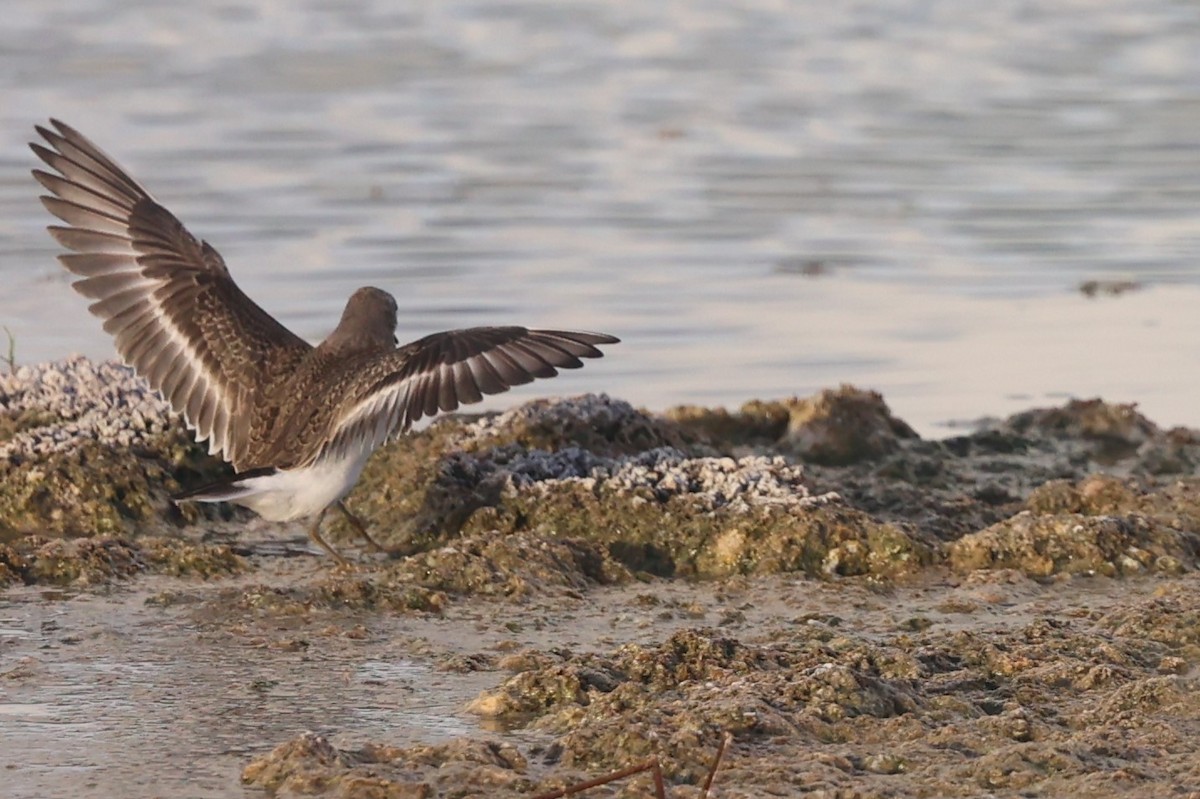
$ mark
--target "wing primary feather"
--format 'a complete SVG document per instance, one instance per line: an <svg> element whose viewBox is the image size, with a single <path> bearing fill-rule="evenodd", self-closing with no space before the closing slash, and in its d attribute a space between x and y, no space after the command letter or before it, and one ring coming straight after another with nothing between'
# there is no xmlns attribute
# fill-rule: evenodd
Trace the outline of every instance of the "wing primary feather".
<svg viewBox="0 0 1200 799"><path fill-rule="evenodd" d="M71 273L84 277L89 277L117 271L136 270L137 263L133 253L90 253L70 253L58 255L58 259Z"/></svg>
<svg viewBox="0 0 1200 799"><path fill-rule="evenodd" d="M154 282L146 280L140 273L123 271L99 275L73 282L73 288L82 295L91 299L102 299L108 296L130 290L139 290L144 297L149 294L149 290L155 286Z"/></svg>
<svg viewBox="0 0 1200 799"><path fill-rule="evenodd" d="M85 165L36 143L31 143L31 148L38 157L69 180L105 196L117 196L132 200L139 198L144 195L139 192L130 192L128 188L119 183L115 184L105 177L89 169Z"/></svg>
<svg viewBox="0 0 1200 799"><path fill-rule="evenodd" d="M521 385L529 383L535 379L533 375L518 362L510 351L509 346L505 344L485 354L480 354L469 361L473 369L481 361L484 368L490 368L502 375L504 380L511 386Z"/></svg>
<svg viewBox="0 0 1200 799"><path fill-rule="evenodd" d="M519 354L524 357L522 364L530 374L537 378L549 378L557 375L557 371L544 355L540 352L527 341L513 341L508 346L508 350L515 355Z"/></svg>
<svg viewBox="0 0 1200 799"><path fill-rule="evenodd" d="M53 215L67 224L82 228L127 236L128 232L128 223L124 214L114 215L95 208L84 206L74 202L56 197L42 196L40 199L44 207Z"/></svg>
<svg viewBox="0 0 1200 799"><path fill-rule="evenodd" d="M80 184L59 175L55 175L40 169L36 169L31 172L35 178L44 188L60 198L122 218L127 218L133 207L133 203L123 196L115 197Z"/></svg>
<svg viewBox="0 0 1200 799"><path fill-rule="evenodd" d="M476 378L482 392L491 395L501 393L519 382L530 382L532 378L528 378L522 381L515 382L500 372L492 361L492 357L498 350L490 352L480 353L472 357L466 362ZM520 374L529 374L523 370L520 370Z"/></svg>
<svg viewBox="0 0 1200 799"><path fill-rule="evenodd" d="M579 358L597 358L602 357L603 353L587 341L568 333L556 331L537 331L543 340Z"/></svg>
<svg viewBox="0 0 1200 799"><path fill-rule="evenodd" d="M144 287L136 286L108 294L89 306L89 311L95 315L106 320L129 309L147 298L147 293Z"/></svg>
<svg viewBox="0 0 1200 799"><path fill-rule="evenodd" d="M149 298L145 298L139 302L134 303L119 313L107 318L103 323L103 329L115 338L118 343L127 341L145 331L146 325L155 325L157 321L154 316L152 303Z"/></svg>
<svg viewBox="0 0 1200 799"><path fill-rule="evenodd" d="M127 363L131 364L139 374L144 374L146 369L148 355L156 351L167 343L170 339L170 332L160 327L147 332L144 336L131 344L125 356Z"/></svg>
<svg viewBox="0 0 1200 799"><path fill-rule="evenodd" d="M473 374L470 364L471 358L455 364L453 368L454 374L455 389L460 401L464 404L472 404L483 400L483 395Z"/></svg>
<svg viewBox="0 0 1200 799"><path fill-rule="evenodd" d="M539 338L534 338L522 343L536 353L548 363L557 368L580 368L583 364L579 358L550 341Z"/></svg>
<svg viewBox="0 0 1200 799"><path fill-rule="evenodd" d="M105 233L86 229L57 226L48 226L47 230L60 245L75 252L88 253L107 253L126 254L130 252L132 243L127 235L121 234Z"/></svg>
<svg viewBox="0 0 1200 799"><path fill-rule="evenodd" d="M457 388L453 365L445 363L438 368L436 375L438 399L438 408L445 413L456 410L459 405L457 394Z"/></svg>
<svg viewBox="0 0 1200 799"><path fill-rule="evenodd" d="M58 131L57 134L43 128L38 129L45 139L62 154L98 175L104 177L131 194L145 194L145 190L135 181L126 174L124 170L88 139L70 127L56 120L50 121Z"/></svg>

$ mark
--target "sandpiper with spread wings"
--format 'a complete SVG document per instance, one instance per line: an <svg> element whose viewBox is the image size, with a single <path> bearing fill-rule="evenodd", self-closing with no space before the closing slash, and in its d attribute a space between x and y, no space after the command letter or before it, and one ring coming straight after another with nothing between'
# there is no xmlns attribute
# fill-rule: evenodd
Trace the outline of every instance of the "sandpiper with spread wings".
<svg viewBox="0 0 1200 799"><path fill-rule="evenodd" d="M31 143L32 150L54 171L34 170L33 176L51 193L41 198L47 209L66 224L48 227L52 236L70 252L59 257L65 268L82 278L72 283L115 341L120 356L179 412L200 442L232 464L236 473L232 479L180 495L177 500L230 501L250 508L268 520L284 521L315 517L308 535L339 561L344 559L320 536L320 522L328 509L336 505L365 539L380 548L343 503L371 452L421 419L540 378L554 377L560 368L580 368L583 358L602 357L597 345L617 343L616 337L597 333L505 327L481 327L436 333L399 347L396 340L397 304L392 296L379 288L363 287L351 294L337 328L315 348L289 330L238 289L218 251L193 235L110 157L72 127L51 119L51 128L36 127L46 144Z"/></svg>

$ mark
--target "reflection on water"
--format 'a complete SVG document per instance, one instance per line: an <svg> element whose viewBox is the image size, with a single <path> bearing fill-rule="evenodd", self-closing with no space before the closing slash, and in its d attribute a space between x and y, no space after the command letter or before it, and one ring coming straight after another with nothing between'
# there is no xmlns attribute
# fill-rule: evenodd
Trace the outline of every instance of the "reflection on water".
<svg viewBox="0 0 1200 799"><path fill-rule="evenodd" d="M378 739L396 744L433 743L478 731L461 706L494 677L440 673L399 656L387 661L363 660L358 645L340 646L337 638L319 636L293 649L202 625L170 608L161 608L123 589L108 597L84 595L57 605L41 601L33 591L16 589L0 598L0 606L16 634L0 633L0 691L0 763L7 765L5 796L17 799L66 795L77 797L150 796L254 796L262 794L239 787L239 772L246 762L307 729L329 735L347 748ZM378 618L367 618L374 628L386 623Z"/></svg>
<svg viewBox="0 0 1200 799"><path fill-rule="evenodd" d="M1200 246L1200 5L1176 0L962 3L934 0L813 5L760 1L671 4L455 0L411 8L384 1L191 3L10 0L0 38L0 320L15 332L23 361L112 350L54 263L24 148L32 122L59 115L99 140L225 256L247 291L308 339L327 334L352 289L372 282L398 295L403 338L460 325L513 322L606 330L625 339L608 360L534 393L603 390L655 408L682 402L731 403L852 382L880 389L901 415L929 434L950 419L1004 412L1064 391L1140 401L1162 421L1200 424L1188 354L1164 334L1189 325ZM1164 287L1139 304L1127 297L1088 305L1072 289L1089 278L1129 278ZM1067 374L1033 362L1010 334L1050 346L1071 369ZM1112 335L1113 328L1144 331L1133 340ZM1142 366L1147 347L1156 371Z"/></svg>

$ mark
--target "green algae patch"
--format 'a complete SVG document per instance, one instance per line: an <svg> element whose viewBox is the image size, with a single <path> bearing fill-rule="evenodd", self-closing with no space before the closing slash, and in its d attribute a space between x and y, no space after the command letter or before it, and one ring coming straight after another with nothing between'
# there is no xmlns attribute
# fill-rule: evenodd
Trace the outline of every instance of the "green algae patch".
<svg viewBox="0 0 1200 799"><path fill-rule="evenodd" d="M901 441L920 438L908 424L893 416L879 392L861 390L849 385L844 385L836 390L825 390L807 399L795 399L790 402L788 428L780 444L785 451L791 451L806 461L829 465L842 465L864 460L872 460L897 450Z"/></svg>
<svg viewBox="0 0 1200 799"><path fill-rule="evenodd" d="M533 659L535 668L512 676L496 689L482 693L469 707L472 712L492 718L532 719L535 728L559 734L562 767L594 769L619 768L657 754L671 780L693 784L702 778L709 757L726 731L747 742L805 730L823 739L831 726L860 717L888 719L915 711L920 706L908 676L921 670L918 665L905 665L898 674L888 674L893 664L881 649L826 636L818 631L785 643L747 644L705 628L679 631L659 645L625 645L610 655L565 653L549 664ZM830 662L842 648L853 649L844 663Z"/></svg>
<svg viewBox="0 0 1200 799"><path fill-rule="evenodd" d="M604 547L589 541L547 537L526 533L504 535L488 534L467 536L443 547L411 557L388 570L394 580L454 594L515 597L522 597L550 593L562 590L583 591L595 585L620 584L632 579L630 572L610 555Z"/></svg>
<svg viewBox="0 0 1200 799"><path fill-rule="evenodd" d="M1189 667L1200 663L1200 608L1194 596L1194 590L1170 583L1156 591L1154 596L1106 612L1098 621L1099 626L1120 639L1137 639L1157 644L1161 647L1148 662L1154 663L1160 672L1176 672L1180 666ZM1170 658L1178 658L1183 663L1175 664L1168 662Z"/></svg>
<svg viewBox="0 0 1200 799"><path fill-rule="evenodd" d="M845 385L835 390L825 390L806 398L795 397L780 401L750 401L735 412L691 406L679 406L666 412L665 417L696 436L712 449L724 453L767 450L792 454L809 463L837 466L878 459L901 448L901 442L919 439L918 435L907 423L893 416L879 393Z"/></svg>
<svg viewBox="0 0 1200 799"><path fill-rule="evenodd" d="M226 547L191 543L175 539L151 537L130 539L110 536L99 536L75 539L48 539L37 536L28 536L0 549L0 575L8 575L11 583L81 587L110 584L144 573L166 574L171 576L208 578L237 574L248 568L247 562Z"/></svg>
<svg viewBox="0 0 1200 799"><path fill-rule="evenodd" d="M1036 515L1051 515L1065 513L1074 513L1093 516L1125 513L1140 509L1142 492L1128 481L1105 475L1091 475L1081 481L1059 480L1048 481L1034 489L1026 500L1025 507Z"/></svg>
<svg viewBox="0 0 1200 799"><path fill-rule="evenodd" d="M764 506L710 510L683 494L661 501L648 492L593 487L581 482L562 481L548 486L505 494L499 505L477 512L465 529L477 533L493 528L506 535L523 531L604 543L613 557L633 571L658 575L707 578L794 570L816 575L893 577L912 572L932 561L932 550L897 526L878 522L869 515L835 502L814 502L806 507Z"/></svg>
<svg viewBox="0 0 1200 799"><path fill-rule="evenodd" d="M1194 533L1186 533L1140 514L1090 516L1074 513L1041 515L1023 512L982 531L964 536L946 547L948 564L957 571L1012 568L1034 577L1046 577L1057 574L1094 574L1113 576L1153 572L1176 574L1186 568L1194 568L1200 551L1200 541Z"/></svg>
<svg viewBox="0 0 1200 799"><path fill-rule="evenodd" d="M378 610L396 612L438 613L443 610L448 601L446 593L421 585L411 584L393 573L363 576L340 573L334 573L316 582L310 592L301 592L306 603L327 609Z"/></svg>
<svg viewBox="0 0 1200 799"><path fill-rule="evenodd" d="M63 421L57 415L48 410L36 408L27 408L18 412L0 413L0 444L4 444L20 433L41 427L53 425L58 422Z"/></svg>
<svg viewBox="0 0 1200 799"><path fill-rule="evenodd" d="M140 537L134 541L140 550L140 556L148 572L178 577L192 577L208 579L238 574L251 569L250 562L232 551L228 546L203 544L167 537Z"/></svg>
<svg viewBox="0 0 1200 799"><path fill-rule="evenodd" d="M738 453L746 451L758 451L775 445L787 430L791 414L787 402L753 400L743 404L735 413L722 408L712 408L690 405L675 406L664 413L664 418L676 424L679 428L717 451L724 453Z"/></svg>
<svg viewBox="0 0 1200 799"><path fill-rule="evenodd" d="M209 614L218 619L226 619L231 608L252 617L275 618L297 618L330 611L409 613L441 613L450 599L445 593L403 582L386 572L362 574L354 570L338 568L309 583L296 586L287 586L260 584L223 590L215 600L209 603Z"/></svg>
<svg viewBox="0 0 1200 799"><path fill-rule="evenodd" d="M506 536L489 535L465 537L438 548L380 566L330 569L315 580L296 586L257 586L229 591L220 601L221 606L233 606L268 616L302 616L315 611L333 610L440 613L453 598L466 596L520 599L538 596L577 595L595 585L619 584L633 579L629 572L595 543L540 537L529 534Z"/></svg>
<svg viewBox="0 0 1200 799"><path fill-rule="evenodd" d="M242 783L267 791L269 795L317 795L336 796L342 799L430 799L437 796L472 797L491 797L503 793L510 796L526 793L533 785L525 775L528 768L527 759L512 744L473 739L457 739L444 744L403 748L370 744L358 749L340 749L316 733L306 732L251 762L242 771Z"/></svg>
<svg viewBox="0 0 1200 799"><path fill-rule="evenodd" d="M176 509L169 502L169 494L180 490L181 483L207 482L227 473L227 466L209 457L182 430L159 437L153 444L132 450L88 441L67 450L37 457L13 457L0 465L0 534L11 536L30 532L77 536L118 534L161 524L166 519L179 523L220 516L221 509L189 503Z"/></svg>
<svg viewBox="0 0 1200 799"><path fill-rule="evenodd" d="M1157 426L1138 411L1136 403L1108 403L1098 398L1084 400L1072 400L1062 406L1020 412L1009 417L1005 426L1021 434L1036 433L1056 438L1084 439L1118 445L1117 450L1131 451L1155 437L1159 432Z"/></svg>

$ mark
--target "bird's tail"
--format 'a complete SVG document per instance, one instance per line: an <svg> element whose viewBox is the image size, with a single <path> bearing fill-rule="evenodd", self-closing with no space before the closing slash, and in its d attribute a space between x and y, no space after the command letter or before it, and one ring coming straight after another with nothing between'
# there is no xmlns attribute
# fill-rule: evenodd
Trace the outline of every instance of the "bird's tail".
<svg viewBox="0 0 1200 799"><path fill-rule="evenodd" d="M273 467L264 467L243 472L226 479L214 482L176 495L171 498L172 502L177 504L185 501L208 502L235 502L258 492L262 489L254 484L257 479L273 475L278 471Z"/></svg>

